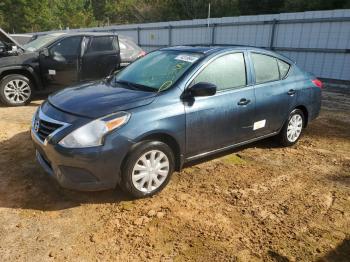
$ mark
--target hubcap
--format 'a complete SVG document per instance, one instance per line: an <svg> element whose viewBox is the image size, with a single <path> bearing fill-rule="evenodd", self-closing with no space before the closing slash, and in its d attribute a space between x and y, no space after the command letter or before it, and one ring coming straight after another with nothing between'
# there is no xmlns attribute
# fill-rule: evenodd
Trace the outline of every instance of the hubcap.
<svg viewBox="0 0 350 262"><path fill-rule="evenodd" d="M29 85L26 81L20 80L12 80L5 85L4 92L5 96L7 100L13 103L22 103L26 102L29 98L31 94L31 89Z"/></svg>
<svg viewBox="0 0 350 262"><path fill-rule="evenodd" d="M132 172L132 181L134 186L140 191L149 193L155 190L161 186L166 179L169 173L169 168L170 166L168 158L162 151L156 150L152 150L145 153L137 160Z"/></svg>
<svg viewBox="0 0 350 262"><path fill-rule="evenodd" d="M293 115L288 124L287 133L287 137L290 142L295 142L299 137L301 133L303 125L303 121L302 117L298 114L294 115Z"/></svg>

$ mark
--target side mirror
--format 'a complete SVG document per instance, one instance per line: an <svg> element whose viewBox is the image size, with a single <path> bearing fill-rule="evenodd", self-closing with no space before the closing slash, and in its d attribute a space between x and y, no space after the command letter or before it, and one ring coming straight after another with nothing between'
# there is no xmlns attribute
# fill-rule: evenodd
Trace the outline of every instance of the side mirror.
<svg viewBox="0 0 350 262"><path fill-rule="evenodd" d="M40 53L44 56L47 57L49 57L50 56L48 48L43 48Z"/></svg>
<svg viewBox="0 0 350 262"><path fill-rule="evenodd" d="M191 96L195 97L212 96L216 94L217 87L213 84L204 82L200 82L190 87L189 92Z"/></svg>

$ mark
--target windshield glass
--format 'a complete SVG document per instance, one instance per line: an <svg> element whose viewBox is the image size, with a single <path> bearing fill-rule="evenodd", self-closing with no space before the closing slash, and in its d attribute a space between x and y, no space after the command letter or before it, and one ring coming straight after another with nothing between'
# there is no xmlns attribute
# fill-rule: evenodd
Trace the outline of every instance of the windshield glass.
<svg viewBox="0 0 350 262"><path fill-rule="evenodd" d="M142 86L158 91L166 90L182 76L197 60L204 55L197 53L174 51L155 51L136 61L117 74L115 80L118 82L123 82L136 87L138 86Z"/></svg>
<svg viewBox="0 0 350 262"><path fill-rule="evenodd" d="M40 49L48 44L52 42L62 34L50 34L48 35L42 36L33 41L28 43L23 46L24 48L25 49L29 51L36 51Z"/></svg>

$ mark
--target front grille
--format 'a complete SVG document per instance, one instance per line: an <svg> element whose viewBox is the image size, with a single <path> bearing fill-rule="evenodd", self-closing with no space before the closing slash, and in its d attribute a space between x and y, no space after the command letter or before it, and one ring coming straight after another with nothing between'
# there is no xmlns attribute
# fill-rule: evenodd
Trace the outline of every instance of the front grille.
<svg viewBox="0 0 350 262"><path fill-rule="evenodd" d="M39 120L39 126L37 132L38 137L43 141L52 133L59 128L63 126L63 125L46 121L41 119L37 119Z"/></svg>

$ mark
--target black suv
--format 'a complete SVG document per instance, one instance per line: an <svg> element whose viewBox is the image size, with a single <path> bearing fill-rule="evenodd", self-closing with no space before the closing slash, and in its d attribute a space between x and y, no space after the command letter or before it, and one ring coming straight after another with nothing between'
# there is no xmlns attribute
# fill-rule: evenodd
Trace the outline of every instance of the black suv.
<svg viewBox="0 0 350 262"><path fill-rule="evenodd" d="M109 33L56 33L43 36L22 46L0 29L0 99L3 104L11 106L20 106L30 103L33 93L47 89L55 89L65 87L74 83L99 79L107 76L120 67L120 51L118 39L116 35Z"/></svg>

